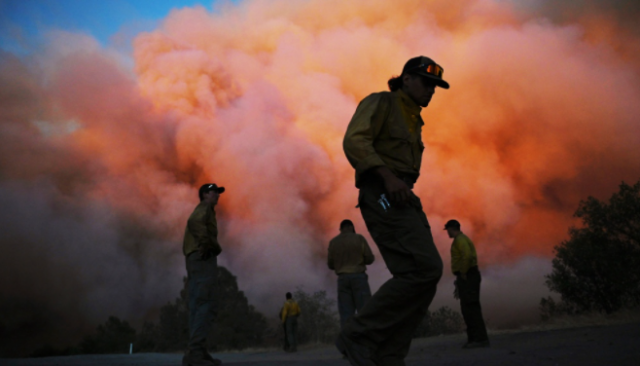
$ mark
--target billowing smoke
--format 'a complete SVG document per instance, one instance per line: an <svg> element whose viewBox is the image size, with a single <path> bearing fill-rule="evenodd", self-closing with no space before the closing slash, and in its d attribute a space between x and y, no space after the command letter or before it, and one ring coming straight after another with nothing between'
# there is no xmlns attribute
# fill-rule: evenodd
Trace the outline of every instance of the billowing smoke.
<svg viewBox="0 0 640 366"><path fill-rule="evenodd" d="M446 220L456 217L477 245L485 279L485 310L491 325L517 324L521 308L534 309L544 292L542 275L548 271L552 247L564 239L578 201L590 195L606 198L622 180L634 183L640 176L640 104L639 60L630 48L620 48L617 37L594 37L606 23L611 34L637 41L638 32L617 28L615 14L592 21L588 9L571 19L541 2L520 6L487 0L428 1L291 1L279 0L226 5L211 13L200 7L172 11L157 31L138 35L134 42L134 69L118 54L85 35L53 32L46 45L29 56L0 55L0 228L0 263L1 325L3 339L47 341L55 337L71 342L111 314L132 320L153 316L153 310L177 295L184 273L180 242L186 218L197 202L196 187L209 181L227 187L218 207L223 253L219 261L236 273L250 300L271 315L287 291L301 284L308 290L333 288L333 277L325 267L325 249L342 218L354 219L358 232L367 232L357 210L353 173L341 150L342 136L357 104L367 94L385 89L387 79L400 71L406 59L423 53L443 65L451 90L439 90L423 114L425 150L422 175L415 189L423 202L439 248L447 264L450 239L440 230ZM379 257L370 272L374 289L389 275ZM452 303L448 275L434 305ZM502 318L507 303L515 315ZM516 292L526 282L531 291Z"/></svg>

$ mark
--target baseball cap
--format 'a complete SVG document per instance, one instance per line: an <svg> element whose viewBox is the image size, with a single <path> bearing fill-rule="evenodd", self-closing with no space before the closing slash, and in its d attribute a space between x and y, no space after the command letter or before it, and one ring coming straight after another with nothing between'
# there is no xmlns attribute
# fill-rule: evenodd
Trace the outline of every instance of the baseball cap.
<svg viewBox="0 0 640 366"><path fill-rule="evenodd" d="M443 68L430 58L423 56L419 56L408 60L403 69L402 74L417 74L433 80L437 86L446 89L450 87L449 83L442 79L443 72Z"/></svg>
<svg viewBox="0 0 640 366"><path fill-rule="evenodd" d="M222 193L226 190L225 189L224 187L219 187L215 184L211 183L207 183L207 184L202 185L199 190L200 197L202 194L207 193L211 191L217 191L218 193Z"/></svg>
<svg viewBox="0 0 640 366"><path fill-rule="evenodd" d="M444 229L445 230L451 227L451 228L458 229L459 231L460 227L460 223L456 220L453 219L446 222Z"/></svg>

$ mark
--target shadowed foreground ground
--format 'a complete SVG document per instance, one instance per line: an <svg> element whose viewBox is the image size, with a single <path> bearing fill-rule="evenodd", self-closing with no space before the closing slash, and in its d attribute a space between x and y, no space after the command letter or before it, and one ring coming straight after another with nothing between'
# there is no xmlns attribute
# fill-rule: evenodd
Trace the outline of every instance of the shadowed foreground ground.
<svg viewBox="0 0 640 366"><path fill-rule="evenodd" d="M431 366L460 365L471 366L520 365L525 366L544 365L640 366L640 323L520 333L492 334L492 347L487 349L461 350L460 346L465 338L461 335L414 340L407 362L407 366ZM50 366L57 365L80 366L180 366L181 354L151 354L115 355L90 355L28 359L0 359L0 366ZM225 364L261 366L345 366L349 365L331 346L302 350L296 354L287 354L277 351L237 353L223 353L214 355L223 360Z"/></svg>

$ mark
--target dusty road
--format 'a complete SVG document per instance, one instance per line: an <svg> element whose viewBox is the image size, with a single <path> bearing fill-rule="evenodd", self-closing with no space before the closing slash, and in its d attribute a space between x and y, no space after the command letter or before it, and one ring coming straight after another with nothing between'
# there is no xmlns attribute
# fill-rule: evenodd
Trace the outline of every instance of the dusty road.
<svg viewBox="0 0 640 366"><path fill-rule="evenodd" d="M461 335L414 340L407 362L407 366L447 366L451 365L480 366L514 365L523 366L545 365L552 366L574 365L579 366L640 366L640 323L630 324L520 333L495 334L491 336L492 347L487 349L461 350L460 346L465 338ZM332 346L303 349L298 354L287 354L277 351L237 353L224 353L215 355L226 363L238 366L349 366L348 362L342 359ZM152 354L78 356L29 359L0 359L0 366L52 366L57 365L80 366L179 366L182 356L178 354Z"/></svg>

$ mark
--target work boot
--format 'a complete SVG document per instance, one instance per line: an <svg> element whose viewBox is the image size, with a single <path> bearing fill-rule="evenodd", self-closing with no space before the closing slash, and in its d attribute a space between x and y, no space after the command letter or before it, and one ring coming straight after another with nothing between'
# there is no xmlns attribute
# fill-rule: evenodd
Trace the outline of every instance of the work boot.
<svg viewBox="0 0 640 366"><path fill-rule="evenodd" d="M376 366L374 362L371 359L371 354L370 350L366 347L356 343L351 340L342 333L340 333L336 342L336 347L341 353L347 357L352 366Z"/></svg>
<svg viewBox="0 0 640 366"><path fill-rule="evenodd" d="M183 357L182 366L218 366L222 364L222 361L218 359L214 359L208 352L199 351L201 352L192 352L190 351Z"/></svg>
<svg viewBox="0 0 640 366"><path fill-rule="evenodd" d="M490 346L490 342L487 338L487 340L476 342L469 342L462 346L463 349L482 348L489 348Z"/></svg>
<svg viewBox="0 0 640 366"><path fill-rule="evenodd" d="M205 359L210 361L215 365L217 366L222 364L222 361L219 359L214 358L207 352L205 352L204 357Z"/></svg>

